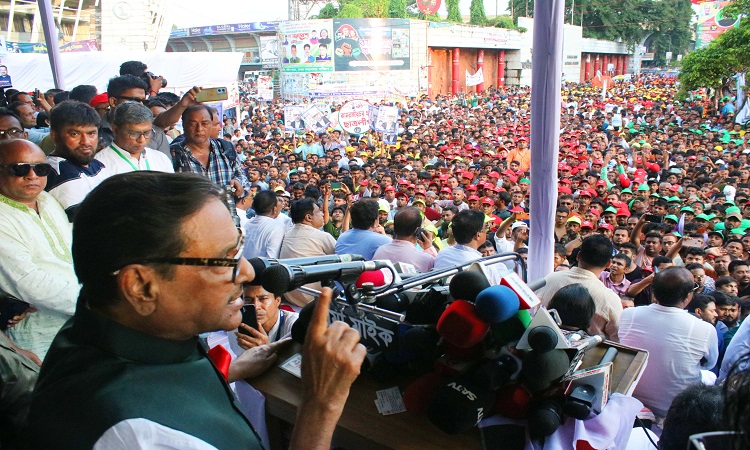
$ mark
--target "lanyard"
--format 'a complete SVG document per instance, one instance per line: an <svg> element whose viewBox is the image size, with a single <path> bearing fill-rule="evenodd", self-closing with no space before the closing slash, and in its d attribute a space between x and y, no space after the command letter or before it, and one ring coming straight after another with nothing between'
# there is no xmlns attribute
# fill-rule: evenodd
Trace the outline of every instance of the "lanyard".
<svg viewBox="0 0 750 450"><path fill-rule="evenodd" d="M109 147L121 158L135 171L139 171L139 168L136 166L125 156L113 145ZM151 170L150 165L148 161L146 156L144 154L144 158L146 161L146 166L147 170Z"/></svg>

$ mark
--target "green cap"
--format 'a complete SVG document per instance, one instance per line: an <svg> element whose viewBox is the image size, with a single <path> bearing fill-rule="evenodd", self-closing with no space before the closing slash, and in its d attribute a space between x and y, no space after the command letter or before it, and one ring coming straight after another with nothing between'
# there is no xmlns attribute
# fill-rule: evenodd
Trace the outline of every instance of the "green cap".
<svg viewBox="0 0 750 450"><path fill-rule="evenodd" d="M709 221L717 217L716 214L711 213L711 214L706 215L707 220Z"/></svg>
<svg viewBox="0 0 750 450"><path fill-rule="evenodd" d="M671 220L677 223L679 222L679 218L675 215L668 215L664 217L664 220Z"/></svg>
<svg viewBox="0 0 750 450"><path fill-rule="evenodd" d="M626 188L621 191L621 194L626 193L628 193L632 195L633 193L631 189L630 188Z"/></svg>
<svg viewBox="0 0 750 450"><path fill-rule="evenodd" d="M740 227L745 228L750 228L750 219L743 219L742 218Z"/></svg>
<svg viewBox="0 0 750 450"><path fill-rule="evenodd" d="M530 184L530 180L527 178L521 178L518 182L519 184L522 183Z"/></svg>
<svg viewBox="0 0 750 450"><path fill-rule="evenodd" d="M736 203L733 201L728 200L723 203L725 205L732 205L730 206L736 207Z"/></svg>
<svg viewBox="0 0 750 450"><path fill-rule="evenodd" d="M741 228L734 228L731 230L730 230L729 234L738 234L743 235L745 232L745 228L739 227Z"/></svg>
<svg viewBox="0 0 750 450"><path fill-rule="evenodd" d="M724 231L725 229L725 224L722 222L715 224L714 229L714 231Z"/></svg>
<svg viewBox="0 0 750 450"><path fill-rule="evenodd" d="M681 203L682 201L679 197L675 196L674 196L667 198L667 202L670 203L674 202Z"/></svg>
<svg viewBox="0 0 750 450"><path fill-rule="evenodd" d="M637 189L639 191L650 191L648 184L644 183L643 183L639 185Z"/></svg>
<svg viewBox="0 0 750 450"><path fill-rule="evenodd" d="M605 213L610 212L616 214L617 214L618 210L618 209L612 206L610 206L604 210Z"/></svg>
<svg viewBox="0 0 750 450"><path fill-rule="evenodd" d="M689 212L694 214L694 212L693 208L689 207L690 206L686 206L682 208L681 207L680 212Z"/></svg>
<svg viewBox="0 0 750 450"><path fill-rule="evenodd" d="M695 216L696 221L697 220L701 220L708 221L710 220L708 216L705 214L699 214Z"/></svg>
<svg viewBox="0 0 750 450"><path fill-rule="evenodd" d="M656 194L656 192L651 194L650 193L650 197L662 198L661 197L657 192Z"/></svg>
<svg viewBox="0 0 750 450"><path fill-rule="evenodd" d="M723 240L724 236L724 233L723 235L722 231L714 229L714 230L709 231L707 234L709 235L716 234L714 235L719 235Z"/></svg>
<svg viewBox="0 0 750 450"><path fill-rule="evenodd" d="M724 212L725 216L731 213L741 213L741 211L739 207L735 206L733 206L726 208L726 210Z"/></svg>

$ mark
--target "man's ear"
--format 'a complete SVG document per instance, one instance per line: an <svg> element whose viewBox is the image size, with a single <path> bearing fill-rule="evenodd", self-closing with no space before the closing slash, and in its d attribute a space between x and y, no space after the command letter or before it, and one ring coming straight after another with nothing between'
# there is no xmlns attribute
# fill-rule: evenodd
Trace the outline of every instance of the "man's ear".
<svg viewBox="0 0 750 450"><path fill-rule="evenodd" d="M142 316L150 316L156 309L159 296L159 291L158 287L160 278L153 268L144 265L136 264L132 264L121 269L117 276L117 282L120 294L131 306L136 313Z"/></svg>

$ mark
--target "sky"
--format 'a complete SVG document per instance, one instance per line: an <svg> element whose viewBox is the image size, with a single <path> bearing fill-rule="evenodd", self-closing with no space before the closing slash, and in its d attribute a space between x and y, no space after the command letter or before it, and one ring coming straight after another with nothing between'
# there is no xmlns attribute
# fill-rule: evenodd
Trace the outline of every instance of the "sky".
<svg viewBox="0 0 750 450"><path fill-rule="evenodd" d="M196 26L278 20L285 20L288 15L288 0L250 0L246 1L234 0L169 0L173 23L180 28ZM490 17L495 15L496 7L499 15L506 14L508 0L484 0L486 13ZM461 0L459 6L463 15L468 16L471 0ZM445 17L445 0L441 4L440 14ZM207 3L211 7L206 7Z"/></svg>

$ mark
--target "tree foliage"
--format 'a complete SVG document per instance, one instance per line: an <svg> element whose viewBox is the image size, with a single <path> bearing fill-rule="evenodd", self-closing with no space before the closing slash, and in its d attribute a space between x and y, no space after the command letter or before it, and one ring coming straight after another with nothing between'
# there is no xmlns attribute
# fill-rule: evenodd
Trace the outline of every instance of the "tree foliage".
<svg viewBox="0 0 750 450"><path fill-rule="evenodd" d="M365 18L363 10L359 5L352 3L347 3L342 6L338 13L336 17L339 18Z"/></svg>
<svg viewBox="0 0 750 450"><path fill-rule="evenodd" d="M750 18L743 18L737 27L726 31L706 46L691 52L684 57L678 78L681 83L681 90L680 95L685 95L689 91L704 87L717 89L728 85L730 80L736 73L750 70Z"/></svg>
<svg viewBox="0 0 750 450"><path fill-rule="evenodd" d="M487 19L484 7L484 0L472 0L470 6L470 24L477 25L484 25L487 23Z"/></svg>
<svg viewBox="0 0 750 450"><path fill-rule="evenodd" d="M449 22L462 23L463 21L461 13L459 7L459 0L445 0L446 4L447 12L447 16L446 20Z"/></svg>
<svg viewBox="0 0 750 450"><path fill-rule="evenodd" d="M314 18L321 19L331 19L336 17L340 10L331 3L327 3L319 12L319 14Z"/></svg>
<svg viewBox="0 0 750 450"><path fill-rule="evenodd" d="M657 59L657 63L663 63L666 51L672 51L675 55L685 51L689 48L692 31L690 23L693 14L690 0L620 0L616 2L609 0L566 0L565 23L571 22L576 25L583 25L583 37L610 40L620 40L633 49L645 39L648 38ZM533 17L534 0L510 0L509 9L515 22L519 16ZM750 0L739 0L749 2Z"/></svg>
<svg viewBox="0 0 750 450"><path fill-rule="evenodd" d="M406 7L407 5L406 0L390 0L388 10L388 18L407 18Z"/></svg>

